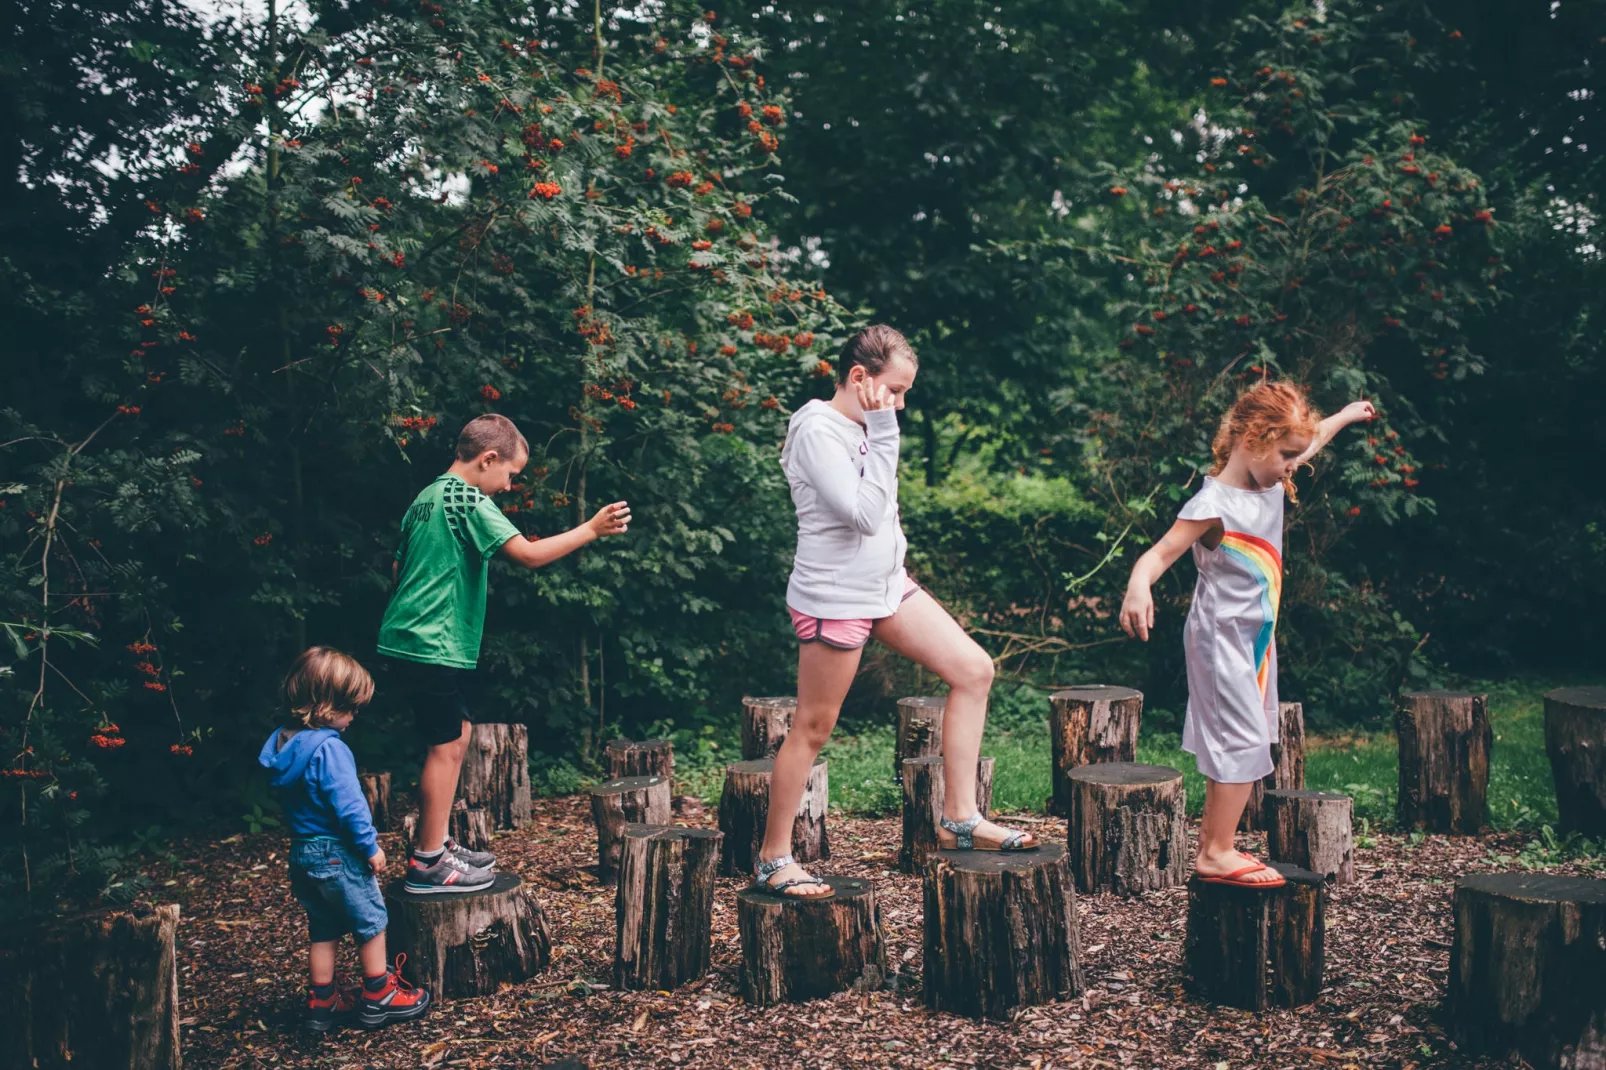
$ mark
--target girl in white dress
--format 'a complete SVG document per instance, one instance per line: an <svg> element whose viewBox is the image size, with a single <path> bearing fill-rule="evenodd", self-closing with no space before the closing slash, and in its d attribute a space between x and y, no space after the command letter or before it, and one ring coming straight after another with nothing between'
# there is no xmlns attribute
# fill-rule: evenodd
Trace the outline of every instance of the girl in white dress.
<svg viewBox="0 0 1606 1070"><path fill-rule="evenodd" d="M1281 593L1284 500L1296 498L1292 475L1346 426L1376 417L1370 402L1356 401L1335 415L1319 420L1301 388L1282 382L1265 382L1243 393L1223 419L1212 445L1215 465L1198 493L1183 506L1176 524L1134 565L1119 618L1127 633L1147 641L1155 620L1151 585L1191 546L1199 575L1183 636L1189 693L1182 743L1208 781L1195 870L1208 881L1275 886L1283 881L1277 871L1234 849L1234 834L1254 783L1272 772L1270 745L1277 741L1278 709L1275 631Z"/></svg>

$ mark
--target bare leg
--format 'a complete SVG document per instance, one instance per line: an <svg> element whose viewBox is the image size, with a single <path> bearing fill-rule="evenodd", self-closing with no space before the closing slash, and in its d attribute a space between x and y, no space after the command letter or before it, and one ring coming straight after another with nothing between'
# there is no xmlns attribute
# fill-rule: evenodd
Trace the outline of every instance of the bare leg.
<svg viewBox="0 0 1606 1070"><path fill-rule="evenodd" d="M389 969L385 933L381 932L359 946L359 955L362 973L365 978L381 976Z"/></svg>
<svg viewBox="0 0 1606 1070"><path fill-rule="evenodd" d="M464 719L459 738L451 742L430 746L420 776L418 838L414 845L414 852L431 854L442 850L447 832L450 812L455 797L461 765L468 749L471 735L471 723Z"/></svg>
<svg viewBox="0 0 1606 1070"><path fill-rule="evenodd" d="M1237 826L1253 788L1253 783L1222 783L1207 779L1206 798L1199 836L1199 852L1195 867L1198 872L1213 876L1224 875L1252 864L1248 858L1235 850L1234 843ZM1255 882L1279 880L1279 875L1270 868L1247 874L1238 879Z"/></svg>
<svg viewBox="0 0 1606 1070"><path fill-rule="evenodd" d="M332 984L335 976L336 956L338 941L311 942L309 952L310 981L314 985Z"/></svg>

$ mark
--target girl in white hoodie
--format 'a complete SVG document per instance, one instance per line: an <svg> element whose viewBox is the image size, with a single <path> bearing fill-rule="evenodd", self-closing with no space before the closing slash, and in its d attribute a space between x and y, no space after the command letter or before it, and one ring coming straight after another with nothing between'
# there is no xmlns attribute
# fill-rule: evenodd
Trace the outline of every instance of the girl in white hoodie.
<svg viewBox="0 0 1606 1070"><path fill-rule="evenodd" d="M781 458L798 516L798 543L786 599L799 642L798 705L793 724L775 760L765 836L755 865L755 888L810 899L833 894L830 886L806 873L790 856L791 830L811 765L832 731L860 661L863 646L872 637L934 672L949 685L944 724L945 806L937 838L945 848L1029 851L1039 845L1033 836L986 822L977 811L975 774L994 667L990 657L904 569L905 541L897 511L898 415L917 372L917 357L902 334L881 324L860 331L845 344L839 359L837 389L831 401L812 400L792 416Z"/></svg>

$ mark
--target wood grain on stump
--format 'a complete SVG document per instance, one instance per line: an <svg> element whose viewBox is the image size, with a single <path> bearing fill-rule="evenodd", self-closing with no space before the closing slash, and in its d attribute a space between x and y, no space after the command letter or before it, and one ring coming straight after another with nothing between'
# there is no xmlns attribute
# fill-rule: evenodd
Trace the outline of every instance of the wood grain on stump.
<svg viewBox="0 0 1606 1070"><path fill-rule="evenodd" d="M1606 880L1527 873L1473 875L1458 880L1453 902L1454 930L1446 1003L1451 1036L1466 1054L1504 1059L1518 1053L1532 1066L1577 1069L1606 1067Z"/></svg>
<svg viewBox="0 0 1606 1070"><path fill-rule="evenodd" d="M884 983L887 965L877 900L870 881L823 875L821 881L830 885L836 893L827 899L808 901L743 888L736 895L742 958L741 988L745 1001L762 1006L822 998L843 990L863 993L879 989Z"/></svg>
<svg viewBox="0 0 1606 1070"><path fill-rule="evenodd" d="M434 997L453 999L495 994L503 983L518 984L544 969L550 960L550 941L542 907L516 874L498 872L490 889L468 893L413 895L406 892L403 880L393 880L384 893L388 910L387 953L406 953L403 975L410 982L428 987Z"/></svg>
<svg viewBox="0 0 1606 1070"><path fill-rule="evenodd" d="M1004 1018L1016 1007L1034 1005L1079 994L1084 986L1076 924L1075 895L1063 845L1049 843L1031 852L1004 852L940 850L928 859L924 882L924 971L922 985L927 1008L975 1017Z"/></svg>
<svg viewBox="0 0 1606 1070"><path fill-rule="evenodd" d="M1271 1007L1298 1007L1314 1002L1320 994L1324 967L1325 906L1328 893L1325 880L1315 873L1284 863L1270 863L1287 882L1276 889L1210 883L1194 875L1188 882L1188 908L1183 970L1190 990L1201 997L1217 1003L1259 1012Z"/></svg>
<svg viewBox="0 0 1606 1070"><path fill-rule="evenodd" d="M605 883L612 883L618 873L622 840L626 824L669 825L671 818L670 780L661 776L624 777L601 783L590 789L592 815L597 832L598 854L598 877Z"/></svg>
<svg viewBox="0 0 1606 1070"><path fill-rule="evenodd" d="M377 832L392 832L390 806L391 776L389 772L360 774L359 778L361 789L369 807L372 821Z"/></svg>
<svg viewBox="0 0 1606 1070"><path fill-rule="evenodd" d="M1053 760L1053 793L1048 805L1051 813L1065 817L1069 812L1069 773L1078 767L1099 762L1130 762L1134 761L1143 703L1142 693L1128 688L1101 685L1087 685L1060 691L1051 695L1050 735Z"/></svg>
<svg viewBox="0 0 1606 1070"><path fill-rule="evenodd" d="M707 974L710 962L712 909L721 835L718 831L628 823L623 832L616 904L615 986L626 989L670 990Z"/></svg>
<svg viewBox="0 0 1606 1070"><path fill-rule="evenodd" d="M750 876L763 840L769 805L773 759L754 759L728 765L719 808L718 825L725 837L722 845L720 872L722 876ZM826 818L828 803L828 766L825 759L815 758L793 824L791 853L798 862L825 860L830 858Z"/></svg>
<svg viewBox="0 0 1606 1070"><path fill-rule="evenodd" d="M741 734L741 752L743 760L756 760L774 757L790 729L797 705L796 697L785 696L781 697L744 697L742 701L743 711Z"/></svg>
<svg viewBox="0 0 1606 1070"><path fill-rule="evenodd" d="M1271 789L1286 790L1302 790L1305 786L1305 737L1302 704L1295 702L1279 703L1279 738L1271 747L1271 755L1274 767L1272 772L1254 784L1239 825L1241 831L1252 831L1265 828L1262 820L1264 792Z"/></svg>
<svg viewBox="0 0 1606 1070"><path fill-rule="evenodd" d="M1546 746L1553 772L1560 826L1567 831L1575 831L1591 837L1606 837L1606 687L1579 687L1554 690L1545 695L1545 726Z"/></svg>
<svg viewBox="0 0 1606 1070"><path fill-rule="evenodd" d="M449 814L447 835L464 848L475 851L484 851L490 848L492 832L489 812L482 808L470 808L460 799L454 802ZM400 830L403 840L409 850L417 846L417 828L420 817L418 811L412 811L403 817Z"/></svg>
<svg viewBox="0 0 1606 1070"><path fill-rule="evenodd" d="M665 739L654 739L639 741L618 739L607 743L604 753L610 779L640 776L660 776L672 782L674 765L672 741Z"/></svg>
<svg viewBox="0 0 1606 1070"><path fill-rule="evenodd" d="M1071 870L1079 891L1089 894L1109 891L1128 896L1178 886L1186 877L1185 796L1181 772L1167 767L1123 762L1109 762L1082 766L1071 771L1066 781L1069 787L1068 840Z"/></svg>
<svg viewBox="0 0 1606 1070"><path fill-rule="evenodd" d="M519 828L530 820L531 798L528 774L527 729L524 724L474 724L470 744L461 769L459 795L470 808L482 808L488 811L494 829Z"/></svg>
<svg viewBox="0 0 1606 1070"><path fill-rule="evenodd" d="M903 778L903 763L906 759L940 756L942 752L942 737L946 703L946 697L911 697L898 699L893 778L901 783Z"/></svg>
<svg viewBox="0 0 1606 1070"><path fill-rule="evenodd" d="M1399 755L1398 825L1406 829L1422 828L1430 832L1475 835L1486 822L1490 751L1492 740L1486 695L1460 692L1432 691L1401 694L1396 713Z"/></svg>
<svg viewBox="0 0 1606 1070"><path fill-rule="evenodd" d="M900 870L908 875L923 872L927 858L938 849L937 824L942 815L946 797L943 759L940 755L905 759L902 769L902 846L899 858ZM977 808L984 818L990 814L994 758L980 757L977 766L976 794Z"/></svg>
<svg viewBox="0 0 1606 1070"><path fill-rule="evenodd" d="M1271 789L1265 793L1264 821L1267 838L1267 851L1271 860L1288 863L1314 872L1336 885L1349 884L1354 878L1352 819L1352 800L1346 795L1311 791Z"/></svg>

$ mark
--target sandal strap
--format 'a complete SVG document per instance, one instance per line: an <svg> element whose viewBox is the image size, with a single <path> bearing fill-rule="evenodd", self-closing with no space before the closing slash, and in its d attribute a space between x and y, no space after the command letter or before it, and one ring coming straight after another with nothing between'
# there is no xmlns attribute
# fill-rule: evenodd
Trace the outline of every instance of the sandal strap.
<svg viewBox="0 0 1606 1070"><path fill-rule="evenodd" d="M955 822L944 817L939 819L940 824L943 829L956 835L956 847L961 850L968 850L973 849L974 843L973 831L985 820L978 810L970 817L962 821Z"/></svg>
<svg viewBox="0 0 1606 1070"><path fill-rule="evenodd" d="M773 876L787 866L795 863L795 859L790 853L769 861L758 859L755 855L755 882L769 885Z"/></svg>
<svg viewBox="0 0 1606 1070"><path fill-rule="evenodd" d="M823 880L811 876L784 881L778 884L765 883L769 890L776 893L783 893L788 889L805 885L814 885L827 886ZM793 897L797 898L807 898L805 897Z"/></svg>

